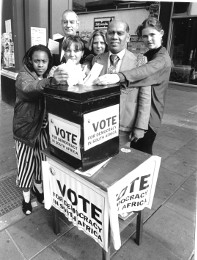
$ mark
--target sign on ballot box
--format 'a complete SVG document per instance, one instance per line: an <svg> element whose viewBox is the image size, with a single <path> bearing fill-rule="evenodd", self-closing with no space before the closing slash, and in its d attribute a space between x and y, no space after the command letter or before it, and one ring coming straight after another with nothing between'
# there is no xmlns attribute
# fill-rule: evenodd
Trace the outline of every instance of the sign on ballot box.
<svg viewBox="0 0 197 260"><path fill-rule="evenodd" d="M102 179L98 178L101 181L98 186L96 180L94 180L94 175L90 178L95 181L90 181L87 177L85 178L75 173L73 169L62 165L52 159L47 157L47 162L43 162L43 178L45 201L45 208L48 209L52 206L64 214L79 230L83 230L86 234L90 236L106 251L108 250L108 225L110 220L111 235L114 247L117 251L120 248L121 244L118 214L124 214L129 212L142 210L146 207L151 208L154 196L161 158L157 156L152 156L126 174L120 176L117 180L108 186L106 182L109 176L102 182ZM108 162L106 168L111 169L113 168L117 159L112 157ZM100 172L96 173L97 176L101 174L105 175L105 167ZM100 188L101 183L105 183L103 189Z"/></svg>
<svg viewBox="0 0 197 260"><path fill-rule="evenodd" d="M88 113L83 115L84 129L83 133L84 147L84 151L86 151L118 136L119 130L119 104L111 106ZM80 146L81 134L81 125L67 120L49 113L48 115L49 123L49 129L50 143L54 146L66 153L67 153L76 158L81 160L82 158Z"/></svg>

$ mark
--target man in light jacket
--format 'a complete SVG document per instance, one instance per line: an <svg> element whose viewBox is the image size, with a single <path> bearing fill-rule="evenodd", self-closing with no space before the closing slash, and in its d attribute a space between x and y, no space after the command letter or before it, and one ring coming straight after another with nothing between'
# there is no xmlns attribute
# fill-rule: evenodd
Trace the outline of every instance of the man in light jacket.
<svg viewBox="0 0 197 260"><path fill-rule="evenodd" d="M150 115L151 99L151 87L147 87L121 89L120 104L120 145L124 145L130 141L132 142L136 142L143 137L145 133L148 129L148 124ZM136 56L131 52L127 50L127 44L129 41L129 28L128 24L122 21L118 20L114 20L110 22L107 31L107 41L109 52L96 56L93 60L93 64L96 62L104 66L103 67L100 76L109 73L117 73L125 70L129 70L135 68L138 62ZM113 56L111 59L111 55ZM115 58L115 62L113 61Z"/></svg>

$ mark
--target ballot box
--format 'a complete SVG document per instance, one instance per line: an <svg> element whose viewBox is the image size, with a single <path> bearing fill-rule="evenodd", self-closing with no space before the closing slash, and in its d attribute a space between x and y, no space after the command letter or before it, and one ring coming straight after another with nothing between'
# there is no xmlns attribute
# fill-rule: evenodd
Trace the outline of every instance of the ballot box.
<svg viewBox="0 0 197 260"><path fill-rule="evenodd" d="M51 153L70 165L83 171L88 169L109 158L119 152L119 115L120 89L119 85L95 86L75 85L77 86L56 85L58 86L48 86L44 91L49 124L49 133L50 139L49 148Z"/></svg>

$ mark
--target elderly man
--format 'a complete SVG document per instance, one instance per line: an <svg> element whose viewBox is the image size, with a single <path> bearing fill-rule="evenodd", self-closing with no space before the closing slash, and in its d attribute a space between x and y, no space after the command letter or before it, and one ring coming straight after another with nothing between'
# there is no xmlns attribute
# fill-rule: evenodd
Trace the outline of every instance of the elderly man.
<svg viewBox="0 0 197 260"><path fill-rule="evenodd" d="M70 10L65 10L62 15L61 23L62 27L62 30L65 36L57 40L55 40L59 42L59 54L54 54L53 57L53 63L55 66L60 65L63 61L64 63L64 52L62 48L62 43L65 38L69 35L76 35L77 32L79 27L79 19L77 15L74 11Z"/></svg>
<svg viewBox="0 0 197 260"><path fill-rule="evenodd" d="M127 144L130 140L131 142L136 142L143 137L148 128L148 124L150 115L151 97L151 87L141 87L139 88L129 88L121 90L120 103L120 145ZM137 60L134 54L127 50L127 44L130 38L129 33L129 28L128 24L122 21L118 20L114 20L110 22L107 31L107 41L109 52L101 54L97 56L93 59L93 64L96 62L104 66L100 75L112 73L116 73L134 68L137 66Z"/></svg>

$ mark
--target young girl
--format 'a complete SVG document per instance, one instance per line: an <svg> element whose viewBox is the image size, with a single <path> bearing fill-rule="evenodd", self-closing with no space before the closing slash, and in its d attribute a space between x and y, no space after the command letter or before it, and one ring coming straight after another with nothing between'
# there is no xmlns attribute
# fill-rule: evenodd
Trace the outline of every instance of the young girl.
<svg viewBox="0 0 197 260"><path fill-rule="evenodd" d="M19 73L16 80L16 98L13 121L13 134L15 141L16 156L18 173L17 178L18 186L22 188L23 194L22 209L25 215L31 214L32 210L30 194L30 189L32 186L32 192L40 203L43 203L44 197L42 186L42 178L41 161L44 159L41 150L47 148L48 138L46 129L47 123L43 95L43 90L46 85L49 84L51 79L46 78L47 75L52 65L52 57L49 49L43 45L34 45L26 53L23 59L23 63L24 65L22 69Z"/></svg>
<svg viewBox="0 0 197 260"><path fill-rule="evenodd" d="M145 133L144 137L140 139L136 138L131 140L131 147L142 151L147 153L152 154L152 147L161 123L164 111L165 100L171 69L171 60L166 48L162 46L162 38L164 34L160 21L153 17L151 17L145 20L144 20L142 24L138 26L137 31L137 35L143 40L145 45L149 50L143 55L147 57L148 62L146 64L131 70L121 72L117 74L107 74L100 77L93 83L98 84L111 84L115 83L120 82L123 87L135 88L144 86L145 87L151 85L151 107L148 131Z"/></svg>
<svg viewBox="0 0 197 260"><path fill-rule="evenodd" d="M62 43L62 47L64 51L64 55L63 64L56 66L53 67L49 74L49 77L53 76L55 71L57 76L59 76L59 79L62 79L60 84L65 84L71 82L71 80L73 84L81 83L79 81L83 80L88 73L90 71L85 66L81 64L81 60L83 56L84 52L84 44L80 37L78 36L71 35L67 37L66 38Z"/></svg>

